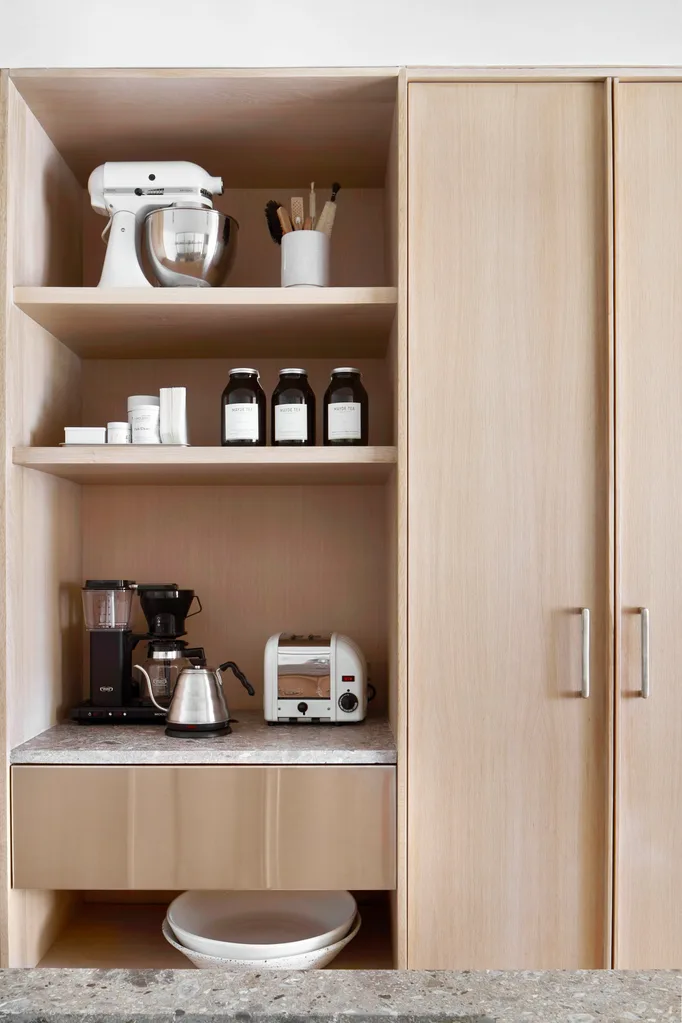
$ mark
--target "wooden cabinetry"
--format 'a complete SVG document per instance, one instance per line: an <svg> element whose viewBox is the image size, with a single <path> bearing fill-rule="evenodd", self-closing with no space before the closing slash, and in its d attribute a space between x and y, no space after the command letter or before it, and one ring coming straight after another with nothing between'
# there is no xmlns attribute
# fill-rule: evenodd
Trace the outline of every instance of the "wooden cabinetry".
<svg viewBox="0 0 682 1023"><path fill-rule="evenodd" d="M65 767L17 766L12 769L13 837L13 880L15 888L80 889L390 889L395 887L396 837L395 826L395 767Z"/></svg>
<svg viewBox="0 0 682 1023"><path fill-rule="evenodd" d="M619 570L616 795L615 966L626 969L679 967L682 957L682 931L679 908L682 898L682 814L679 807L682 782L682 531L680 527L682 477L682 83L622 83L615 88L617 364L617 473ZM648 609L650 620L650 695L642 699L642 608Z"/></svg>
<svg viewBox="0 0 682 1023"><path fill-rule="evenodd" d="M416 968L594 968L608 966L611 649L610 573L607 93L603 83L410 84L409 90L409 485L408 964ZM590 696L581 699L582 607L591 609Z"/></svg>

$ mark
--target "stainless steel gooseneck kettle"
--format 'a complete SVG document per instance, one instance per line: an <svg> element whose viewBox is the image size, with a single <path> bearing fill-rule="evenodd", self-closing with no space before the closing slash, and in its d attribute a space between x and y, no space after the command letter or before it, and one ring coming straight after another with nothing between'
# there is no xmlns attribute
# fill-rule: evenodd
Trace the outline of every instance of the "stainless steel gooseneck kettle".
<svg viewBox="0 0 682 1023"><path fill-rule="evenodd" d="M169 707L165 707L158 703L153 694L151 680L146 670L140 664L133 667L145 677L149 695L155 706L166 714L166 735L174 737L209 737L230 734L229 714L224 695L221 673L229 667L252 697L255 692L252 685L234 662L228 660L216 670L205 667L187 666L180 672Z"/></svg>

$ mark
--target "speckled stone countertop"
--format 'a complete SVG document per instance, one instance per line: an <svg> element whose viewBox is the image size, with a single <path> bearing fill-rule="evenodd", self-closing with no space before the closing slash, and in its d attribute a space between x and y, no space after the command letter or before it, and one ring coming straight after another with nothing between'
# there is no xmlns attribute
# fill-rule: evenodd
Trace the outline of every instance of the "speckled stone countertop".
<svg viewBox="0 0 682 1023"><path fill-rule="evenodd" d="M80 725L75 723L58 724L11 751L11 764L114 765L179 764L316 764L333 765L356 764L395 764L397 758L394 738L387 720L371 718L357 725L267 725L260 711L237 711L230 735L211 739L177 739L166 737L163 726Z"/></svg>
<svg viewBox="0 0 682 1023"><path fill-rule="evenodd" d="M320 971L304 973L234 973L207 971L0 970L0 1020L21 1023L210 1023L214 1021L298 1023L308 1020L351 1020L355 1023L384 1023L389 1020L476 1023L651 1023L667 1020L679 1023L682 986L681 972L515 972L459 973Z"/></svg>

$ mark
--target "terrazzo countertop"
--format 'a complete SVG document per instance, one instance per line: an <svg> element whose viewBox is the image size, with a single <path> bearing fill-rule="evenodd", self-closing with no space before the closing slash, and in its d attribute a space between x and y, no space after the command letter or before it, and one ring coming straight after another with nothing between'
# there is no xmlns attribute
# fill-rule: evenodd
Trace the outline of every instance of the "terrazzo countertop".
<svg viewBox="0 0 682 1023"><path fill-rule="evenodd" d="M679 972L449 972L437 973L390 971L374 972L336 971L236 973L217 971L148 971L40 970L0 970L0 1020L15 1023L205 1023L228 1021L239 1023L302 1023L307 1020L364 1023L383 1023L387 1020L472 1023L653 1023L680 1020L682 976Z"/></svg>
<svg viewBox="0 0 682 1023"><path fill-rule="evenodd" d="M80 725L71 722L56 725L11 751L11 764L98 765L209 764L252 764L291 765L395 764L397 760L395 742L388 722L384 719L370 718L356 725L267 725L260 711L237 711L230 735L211 739L178 739L166 737L163 726Z"/></svg>

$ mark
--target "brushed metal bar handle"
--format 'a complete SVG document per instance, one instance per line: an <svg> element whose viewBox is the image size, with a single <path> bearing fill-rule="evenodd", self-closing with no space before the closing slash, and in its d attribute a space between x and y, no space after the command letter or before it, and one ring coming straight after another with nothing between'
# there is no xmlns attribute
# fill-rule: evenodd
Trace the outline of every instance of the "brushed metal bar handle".
<svg viewBox="0 0 682 1023"><path fill-rule="evenodd" d="M584 700L590 697L590 612L589 608L581 608L582 628L582 673L581 696Z"/></svg>
<svg viewBox="0 0 682 1023"><path fill-rule="evenodd" d="M645 699L649 698L650 694L650 639L649 608L640 608L641 622L641 697Z"/></svg>

